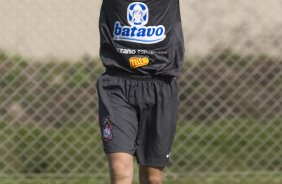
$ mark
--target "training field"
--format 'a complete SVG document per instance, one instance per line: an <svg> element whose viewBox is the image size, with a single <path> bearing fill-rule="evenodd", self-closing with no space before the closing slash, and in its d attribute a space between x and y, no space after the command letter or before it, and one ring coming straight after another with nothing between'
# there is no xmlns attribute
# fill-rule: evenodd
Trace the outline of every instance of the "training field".
<svg viewBox="0 0 282 184"><path fill-rule="evenodd" d="M248 141L248 134L242 134L240 139L232 134L233 127L223 132L219 133L216 124L220 124L222 129L227 129L229 123L215 122L203 127L199 128L196 122L188 122L184 123L179 123L174 147L177 147L182 141L183 132L188 133L192 140L197 138L203 140L201 144L193 145L192 142L187 143L187 147L191 147L191 149L187 149L185 157L190 157L198 154L198 150L202 147L209 148L209 152L213 152L213 161L218 163L217 168L223 168L217 173L209 171L205 166L205 161L200 157L196 157L191 161L188 160L184 163L173 164L182 156L182 152L173 152L170 165L166 171L166 177L165 184L225 184L281 184L282 180L281 173L269 170L259 171L252 171L257 169L245 159L240 162L239 153L238 158L234 158L228 150L232 150L233 144L241 143L242 148ZM24 177L20 175L13 176L8 174L4 176L0 177L0 184L98 184L109 183L108 178L107 171L104 164L101 168L102 172L99 172L99 168L96 167L84 168L89 174L76 177L76 174L66 174L64 178L61 174L57 177L46 174L33 174L29 177ZM10 139L15 139L15 132L24 137L27 128L34 135L43 133L45 131L39 127L33 127L29 125L24 125L16 128L4 126L2 123L1 129L7 130L4 134L11 135ZM89 145L94 145L99 143L99 137L97 124L86 124L82 125L89 135L97 135ZM60 141L60 135L68 129L68 127L63 128L65 129L49 131L49 141ZM86 133L77 127L73 127L71 135L76 137L76 141L84 141L85 136L87 137ZM250 120L246 121L241 120L241 124L234 120L237 126L243 129L252 129L256 123ZM274 143L265 142L263 135L257 142L261 142L261 146L268 147L272 147ZM22 140L22 144L26 144L33 145L34 140L29 137ZM258 133L265 129L265 124L260 124L261 126L256 126L255 131ZM276 133L275 129L267 131L270 134L275 134L280 141L282 135ZM228 168L227 164L231 161L240 163L232 168ZM65 143L72 146L72 139L67 139ZM268 122L273 126L277 125L278 121ZM56 170L50 164L47 169ZM101 149L99 155L97 160L101 160ZM225 172L224 169L235 170L230 172ZM5 141L0 136L0 143ZM44 145L48 140L40 142ZM35 159L37 155L29 155ZM216 139L212 139L215 135L219 136ZM91 174L89 169L96 173ZM222 158L223 162L217 162ZM263 166L259 166L256 168L263 168ZM205 142L208 140L213 140L210 142ZM205 134L206 130L210 133ZM221 140L223 136L225 141ZM246 172L240 172L241 169ZM137 176L135 173L135 182ZM212 142L212 146L208 145ZM260 156L263 157L263 152ZM223 149L227 151L222 152Z"/></svg>
<svg viewBox="0 0 282 184"><path fill-rule="evenodd" d="M282 178L282 176L277 175L279 176L273 175L275 176L268 176L267 179L263 176L248 176L240 177L236 176L232 177L217 176L201 177L185 177L177 179L168 179L163 183L166 184L281 184ZM110 182L106 179L102 178L96 178L86 177L84 178L75 178L65 179L67 178L62 179L42 178L37 178L21 179L23 178L14 179L0 178L1 184L107 184ZM133 184L137 184L139 183L135 181Z"/></svg>

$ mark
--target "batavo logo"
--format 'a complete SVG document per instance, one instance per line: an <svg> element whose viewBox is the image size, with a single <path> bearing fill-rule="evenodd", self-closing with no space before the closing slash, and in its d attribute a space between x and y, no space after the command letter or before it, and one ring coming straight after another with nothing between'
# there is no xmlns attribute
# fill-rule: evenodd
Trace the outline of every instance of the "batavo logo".
<svg viewBox="0 0 282 184"><path fill-rule="evenodd" d="M129 59L131 69L132 68L136 68L148 65L149 63L149 58L145 57L141 58L135 57L133 57Z"/></svg>
<svg viewBox="0 0 282 184"><path fill-rule="evenodd" d="M149 9L145 3L139 2L134 2L130 4L129 5L127 11L127 18L128 24L131 26L123 25L122 24L122 23L118 21L115 22L113 35L114 35L113 39L115 40L131 42L146 44L152 44L157 43L162 41L166 38L165 31L165 27L162 25L158 25L146 26L149 20Z"/></svg>

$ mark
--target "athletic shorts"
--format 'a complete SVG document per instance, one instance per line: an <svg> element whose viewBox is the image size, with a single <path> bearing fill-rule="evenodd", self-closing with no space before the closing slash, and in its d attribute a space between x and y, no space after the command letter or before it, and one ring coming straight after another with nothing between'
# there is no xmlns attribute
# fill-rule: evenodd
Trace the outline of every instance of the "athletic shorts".
<svg viewBox="0 0 282 184"><path fill-rule="evenodd" d="M136 156L138 164L150 167L163 167L167 165L170 155L176 127L178 103L178 94L176 78L172 76L138 76L119 73L106 72L97 79L97 86L99 105L99 122L101 130L104 151L106 154L115 153L127 153Z"/></svg>

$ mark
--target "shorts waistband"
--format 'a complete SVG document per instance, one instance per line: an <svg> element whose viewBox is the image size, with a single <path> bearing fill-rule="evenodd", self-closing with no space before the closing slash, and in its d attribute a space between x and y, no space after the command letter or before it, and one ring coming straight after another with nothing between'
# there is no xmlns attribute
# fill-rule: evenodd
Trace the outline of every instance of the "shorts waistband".
<svg viewBox="0 0 282 184"><path fill-rule="evenodd" d="M169 79L174 78L174 76L168 75L160 75L144 74L134 74L118 71L107 69L106 68L105 74L109 74L110 75L122 77L136 79Z"/></svg>

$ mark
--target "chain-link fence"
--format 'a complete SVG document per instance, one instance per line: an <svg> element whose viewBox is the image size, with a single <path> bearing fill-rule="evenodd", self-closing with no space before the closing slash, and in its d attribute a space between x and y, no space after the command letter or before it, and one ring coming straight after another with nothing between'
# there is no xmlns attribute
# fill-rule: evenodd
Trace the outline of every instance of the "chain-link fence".
<svg viewBox="0 0 282 184"><path fill-rule="evenodd" d="M222 49L220 35L217 35L216 49L202 57L187 57L178 80L180 92L180 100L178 126L177 132L169 166L166 170L167 182L188 184L193 183L236 183L257 184L261 183L274 184L282 184L282 55L276 53L260 52L245 52L246 46L250 50L264 44L263 39L251 46L246 37L239 45L223 44L227 48L236 49ZM10 54L0 51L0 183L78 183L108 183L107 176L107 163L103 154L98 126L98 111L95 85L96 79L103 70L100 60L90 56L66 60L53 58L45 59L30 59L17 54ZM276 43L276 49L281 47L281 32L277 31L269 37L269 42ZM48 11L52 11L51 6L55 1L50 1ZM195 7L192 1L187 1L187 5ZM189 33L185 40L190 42ZM24 0L30 5L33 1ZM184 25L188 25L184 16Z"/></svg>

